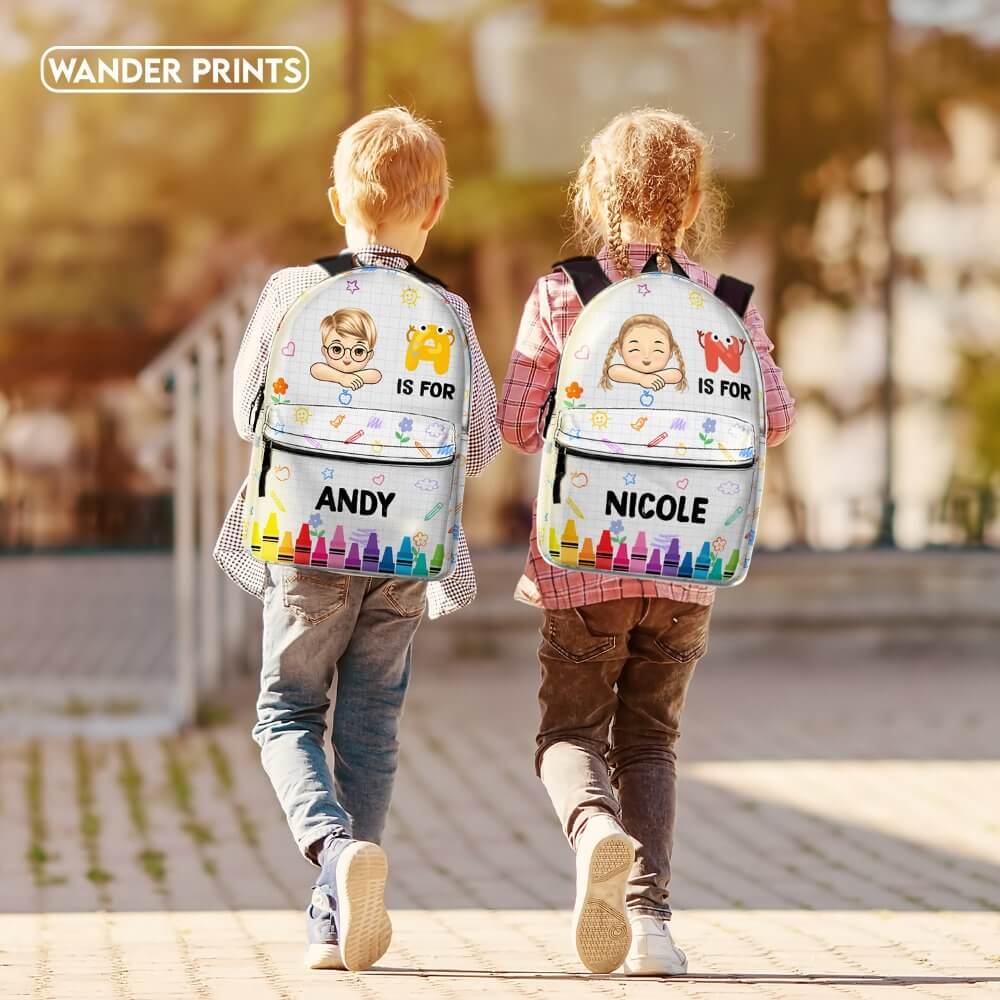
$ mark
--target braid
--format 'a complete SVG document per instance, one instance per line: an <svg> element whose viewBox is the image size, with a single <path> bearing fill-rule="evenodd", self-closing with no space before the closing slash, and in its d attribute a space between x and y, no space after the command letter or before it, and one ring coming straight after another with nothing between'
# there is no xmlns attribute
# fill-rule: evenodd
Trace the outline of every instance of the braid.
<svg viewBox="0 0 1000 1000"><path fill-rule="evenodd" d="M627 278L631 276L633 271L623 239L622 232L622 221L621 198L618 193L614 193L608 200L607 205L608 231L608 244L611 256L622 277Z"/></svg>
<svg viewBox="0 0 1000 1000"><path fill-rule="evenodd" d="M679 347L671 334L670 340L672 349L671 358L676 357L677 361L677 365L681 373L681 378L676 387L678 391L686 391L688 387L688 383L686 375L686 368L684 360Z"/></svg>
<svg viewBox="0 0 1000 1000"><path fill-rule="evenodd" d="M617 337L611 344L606 355L599 384L604 390L610 390L612 386L609 375L609 371L612 360L619 346L619 342Z"/></svg>

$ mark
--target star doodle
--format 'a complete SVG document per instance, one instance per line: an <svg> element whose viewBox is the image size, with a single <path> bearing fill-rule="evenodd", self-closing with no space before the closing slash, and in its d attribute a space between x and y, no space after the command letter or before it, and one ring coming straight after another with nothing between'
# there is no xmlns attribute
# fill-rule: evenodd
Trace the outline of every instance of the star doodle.
<svg viewBox="0 0 1000 1000"><path fill-rule="evenodd" d="M624 474L624 481L626 486L632 486L636 485L636 474L630 472Z"/></svg>
<svg viewBox="0 0 1000 1000"><path fill-rule="evenodd" d="M334 469L330 467L327 467L322 470L322 476L324 481L328 481L333 479L334 475Z"/></svg>
<svg viewBox="0 0 1000 1000"><path fill-rule="evenodd" d="M645 297L651 293L651 290L646 282L637 284L637 288L638 294Z"/></svg>
<svg viewBox="0 0 1000 1000"><path fill-rule="evenodd" d="M348 279L346 283L346 288L347 292L353 295L360 290L360 286L357 279Z"/></svg>

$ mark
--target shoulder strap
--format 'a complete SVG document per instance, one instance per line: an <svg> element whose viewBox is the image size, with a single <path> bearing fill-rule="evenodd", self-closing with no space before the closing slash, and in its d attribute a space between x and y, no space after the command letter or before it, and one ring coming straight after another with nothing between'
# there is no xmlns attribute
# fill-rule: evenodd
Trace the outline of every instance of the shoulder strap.
<svg viewBox="0 0 1000 1000"><path fill-rule="evenodd" d="M585 306L600 292L609 287L612 283L595 257L591 256L577 256L560 261L553 264L553 269L562 271L572 283L581 302Z"/></svg>
<svg viewBox="0 0 1000 1000"><path fill-rule="evenodd" d="M724 274L719 277L715 292L716 297L729 306L742 319L749 305L754 286L732 276Z"/></svg>
<svg viewBox="0 0 1000 1000"><path fill-rule="evenodd" d="M314 262L324 268L330 276L335 276L356 269L359 265L353 254L345 251L339 254L318 259ZM408 256L400 253L399 258L407 261L404 270L424 282L437 285L444 289L448 289L444 282L419 268Z"/></svg>
<svg viewBox="0 0 1000 1000"><path fill-rule="evenodd" d="M658 254L654 253L642 268L642 273L649 273L658 272L659 268L658 263ZM673 274L687 278L687 273L672 255L669 256Z"/></svg>

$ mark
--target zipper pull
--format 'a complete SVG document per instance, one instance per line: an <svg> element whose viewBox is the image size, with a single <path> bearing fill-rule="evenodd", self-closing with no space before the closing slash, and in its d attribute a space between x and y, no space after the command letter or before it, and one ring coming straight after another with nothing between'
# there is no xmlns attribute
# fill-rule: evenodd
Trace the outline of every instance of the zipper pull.
<svg viewBox="0 0 1000 1000"><path fill-rule="evenodd" d="M550 422L554 411L557 391L555 386L548 393L543 409L543 420L542 433L543 437L547 435Z"/></svg>
<svg viewBox="0 0 1000 1000"><path fill-rule="evenodd" d="M552 493L552 497L553 503L561 503L561 483L566 471L566 453L565 449L556 444L557 453L557 457L553 480Z"/></svg>
<svg viewBox="0 0 1000 1000"><path fill-rule="evenodd" d="M271 466L272 445L270 440L265 439L258 485L258 496L263 498L266 494L266 479Z"/></svg>
<svg viewBox="0 0 1000 1000"><path fill-rule="evenodd" d="M254 433L256 432L258 423L263 405L265 388L263 383L259 389L252 405L252 419L251 428Z"/></svg>

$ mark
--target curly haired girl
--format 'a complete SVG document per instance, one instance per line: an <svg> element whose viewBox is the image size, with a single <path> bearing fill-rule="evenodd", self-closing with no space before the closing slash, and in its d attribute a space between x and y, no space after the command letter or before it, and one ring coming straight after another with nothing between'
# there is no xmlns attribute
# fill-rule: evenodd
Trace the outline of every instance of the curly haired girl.
<svg viewBox="0 0 1000 1000"><path fill-rule="evenodd" d="M688 961L671 937L669 891L676 796L675 747L688 685L706 646L713 591L697 583L616 577L553 567L539 553L533 524L527 565L516 598L543 608L540 693L541 719L536 745L536 766L577 856L577 896L572 923L578 956L590 971L608 973L623 963L626 975L668 975L686 972ZM572 204L581 251L592 252L611 281L634 275L655 252L660 270L672 270L671 256L695 282L714 292L717 279L687 257L686 248L703 249L718 227L718 200L709 178L707 138L684 117L658 108L620 114L594 137L574 183ZM528 300L503 389L498 418L504 438L522 452L541 450L546 400L556 381L560 356L582 307L569 279L558 271L540 278ZM685 366L668 327L654 316L638 315L625 323L606 356L601 386L627 381L655 390L669 384L686 387ZM791 428L794 410L757 310L751 305L743 318L761 362L766 393L768 446L780 443Z"/></svg>
<svg viewBox="0 0 1000 1000"><path fill-rule="evenodd" d="M649 314L637 314L627 319L623 324L616 339L611 344L606 355L599 384L605 390L611 389L611 382L635 384L657 391L672 383L681 391L687 390L686 370L682 354L667 323L659 317ZM612 360L617 352L622 356L623 364L612 365ZM670 367L670 361L676 357L677 367Z"/></svg>

